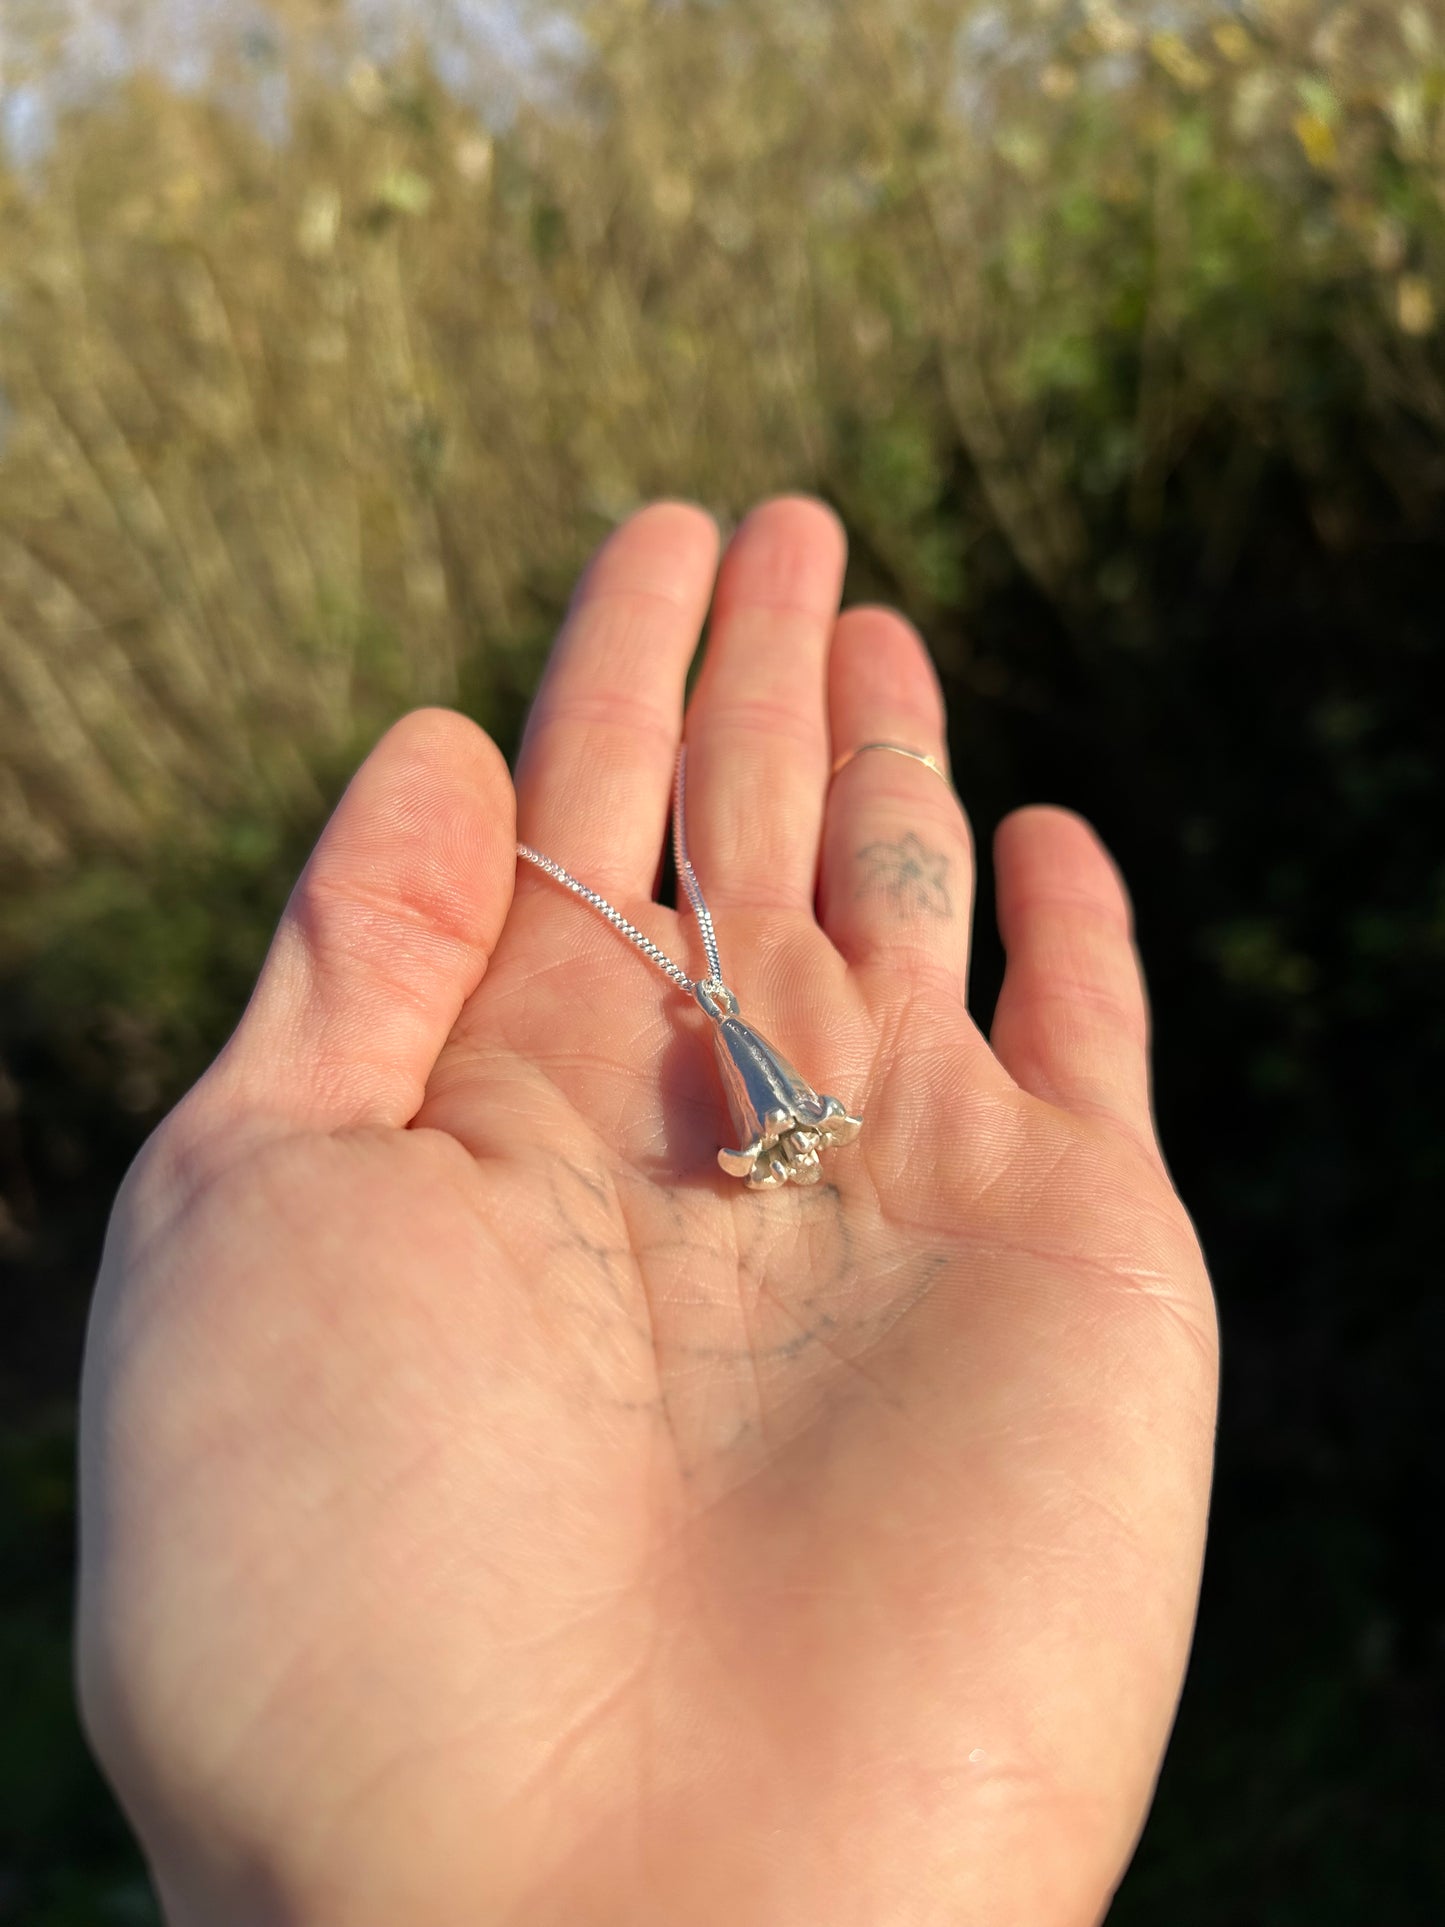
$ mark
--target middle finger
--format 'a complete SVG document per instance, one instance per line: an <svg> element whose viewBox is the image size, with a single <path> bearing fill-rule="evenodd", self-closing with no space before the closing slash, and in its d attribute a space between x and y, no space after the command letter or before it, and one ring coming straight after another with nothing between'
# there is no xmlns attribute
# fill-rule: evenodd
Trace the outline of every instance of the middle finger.
<svg viewBox="0 0 1445 1927"><path fill-rule="evenodd" d="M751 511L734 534L721 563L704 663L687 717L689 850L709 900L720 908L811 910L828 771L826 664L846 569L847 539L839 518L814 496L772 497Z"/></svg>

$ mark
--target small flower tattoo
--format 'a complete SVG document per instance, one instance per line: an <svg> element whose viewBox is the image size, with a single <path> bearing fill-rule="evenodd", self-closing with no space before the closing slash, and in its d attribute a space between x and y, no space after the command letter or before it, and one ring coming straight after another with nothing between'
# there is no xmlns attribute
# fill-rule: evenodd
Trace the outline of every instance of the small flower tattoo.
<svg viewBox="0 0 1445 1927"><path fill-rule="evenodd" d="M878 894L886 896L897 914L920 913L942 917L952 914L946 878L949 859L942 853L929 848L911 831L895 842L880 842L867 845L856 853L863 870L855 896Z"/></svg>

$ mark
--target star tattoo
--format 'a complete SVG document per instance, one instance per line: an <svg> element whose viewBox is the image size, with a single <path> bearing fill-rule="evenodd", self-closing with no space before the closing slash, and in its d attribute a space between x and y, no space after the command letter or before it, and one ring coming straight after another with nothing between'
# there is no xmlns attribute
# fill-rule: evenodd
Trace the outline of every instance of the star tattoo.
<svg viewBox="0 0 1445 1927"><path fill-rule="evenodd" d="M948 860L943 853L930 849L911 831L895 842L878 842L865 846L856 853L863 870L855 895L884 894L898 915L916 912L938 916L951 915L951 905L946 879Z"/></svg>

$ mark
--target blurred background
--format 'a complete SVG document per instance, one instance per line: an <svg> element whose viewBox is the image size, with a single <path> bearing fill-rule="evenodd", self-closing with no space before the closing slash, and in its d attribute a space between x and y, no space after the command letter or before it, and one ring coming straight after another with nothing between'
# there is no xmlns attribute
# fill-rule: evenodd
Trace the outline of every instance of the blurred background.
<svg viewBox="0 0 1445 1927"><path fill-rule="evenodd" d="M69 1683L75 1388L86 1306L111 1195L138 1143L228 1034L292 878L349 770L388 720L422 700L463 706L509 749L579 568L620 517L662 493L702 500L729 525L766 492L809 489L839 509L852 538L846 598L895 602L929 637L952 705L954 761L980 837L1020 801L1068 802L1096 820L1130 877L1154 1000L1162 1141L1212 1263L1222 1307L1224 1383L1216 1501L1195 1658L1156 1806L1112 1927L1437 1927L1445 1918L1445 1606L1442 1602L1440 988L1445 939L1439 767L1445 560L1445 16L1443 0L1159 0L596 0L5 0L0 15L0 1709L0 1922L80 1927L157 1922L139 1860L78 1738ZM986 1019L1000 976L985 874L975 1001Z"/></svg>

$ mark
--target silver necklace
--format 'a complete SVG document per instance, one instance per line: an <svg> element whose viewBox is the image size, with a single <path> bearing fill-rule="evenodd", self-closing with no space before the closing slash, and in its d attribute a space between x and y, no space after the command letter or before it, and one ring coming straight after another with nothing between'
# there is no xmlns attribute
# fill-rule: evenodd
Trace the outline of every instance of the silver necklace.
<svg viewBox="0 0 1445 1927"><path fill-rule="evenodd" d="M673 849L677 871L697 922L707 960L707 975L694 980L613 905L554 860L519 842L516 852L594 908L679 988L692 996L711 1021L715 1053L741 1148L719 1148L718 1163L725 1172L743 1178L749 1188L772 1188L791 1182L810 1185L820 1180L819 1152L854 1140L861 1128L862 1117L851 1115L836 1097L818 1094L776 1048L740 1017L737 999L724 982L713 921L687 850L684 801L686 746L678 753L673 794Z"/></svg>

